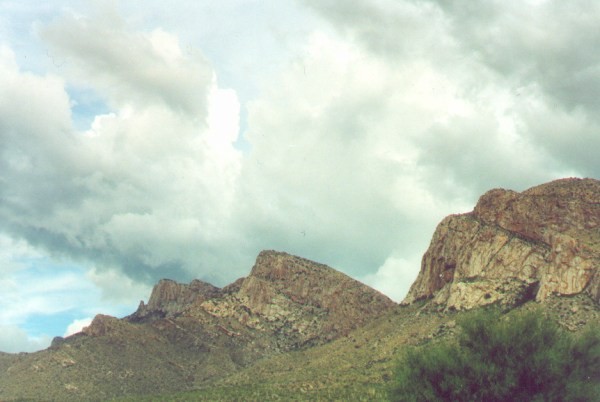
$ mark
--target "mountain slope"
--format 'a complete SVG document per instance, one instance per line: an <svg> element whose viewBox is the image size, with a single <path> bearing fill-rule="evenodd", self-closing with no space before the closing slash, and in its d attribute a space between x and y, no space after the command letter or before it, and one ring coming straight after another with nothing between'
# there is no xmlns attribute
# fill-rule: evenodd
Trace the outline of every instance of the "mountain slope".
<svg viewBox="0 0 600 402"><path fill-rule="evenodd" d="M137 400L147 393L149 400L163 399L185 390L198 390L178 396L181 400L314 399L372 400L385 398L385 390L397 358L407 346L432 342L455 335L457 318L468 317L469 309L491 304L501 304L505 311L538 308L570 331L578 331L590 324L600 324L599 276L600 258L600 182L592 179L565 179L538 186L521 193L499 189L483 194L472 213L449 216L440 223L424 256L420 273L400 307L378 292L326 266L281 252L261 251L249 276L220 289L197 279L186 285L163 279L154 288L147 304L142 302L136 312L123 319L100 315L83 332L65 339L57 338L48 350L30 354L0 354L0 400L23 398L39 400L103 400L128 394Z"/></svg>
<svg viewBox="0 0 600 402"><path fill-rule="evenodd" d="M374 290L327 266L280 252L266 251L260 253L250 275L222 289L197 280L188 285L162 279L155 287L147 305L142 302L135 313L123 319L99 315L80 333L65 339L57 338L49 349L31 354L8 355L0 358L0 385L0 399L23 398L59 400L103 400L114 396L179 391L196 387L211 379L222 378L265 357L325 343L344 335L395 306L391 300Z"/></svg>
<svg viewBox="0 0 600 402"><path fill-rule="evenodd" d="M406 349L416 346L424 346L447 339L452 341L458 333L460 320L468 319L472 311L442 311L433 301L422 301L407 305L398 306L350 333L329 343L306 349L277 355L261 360L249 367L205 385L196 391L178 394L166 394L145 398L141 400L220 401L243 400L337 400L360 401L387 400L387 387L394 375L394 371L400 357ZM586 293L569 297L550 296L542 303L530 301L508 311L509 316L523 310L537 310L569 331L580 333L590 325L600 325L600 311L597 304ZM139 397L124 400L140 400Z"/></svg>
<svg viewBox="0 0 600 402"><path fill-rule="evenodd" d="M569 331L578 332L590 325L600 325L600 309L597 290L600 235L600 182L592 179L567 179L541 185L521 193L505 190L492 190L481 197L474 211L468 214L450 216L440 224L424 257L420 273L404 303L345 336L323 345L300 351L277 355L260 361L248 368L216 381L198 391L180 396L185 400L243 400L247 399L340 400L378 400L386 398L385 388L391 377L398 357L408 347L455 337L457 320L468 319L470 312L466 310L490 304L500 304L509 315L522 310L536 309Z"/></svg>

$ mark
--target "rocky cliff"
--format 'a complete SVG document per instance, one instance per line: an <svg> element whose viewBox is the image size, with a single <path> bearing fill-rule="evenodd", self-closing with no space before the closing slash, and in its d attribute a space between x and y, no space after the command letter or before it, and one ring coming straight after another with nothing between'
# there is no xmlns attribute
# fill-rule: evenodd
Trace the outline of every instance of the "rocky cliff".
<svg viewBox="0 0 600 402"><path fill-rule="evenodd" d="M463 309L492 303L517 304L529 299L544 300L551 294L570 295L587 292L596 302L600 301L600 181L592 179L563 179L535 187L521 193L500 189L491 190L481 197L473 211L466 214L449 216L438 225L428 249L423 257L421 270L403 303L410 303L421 299L432 298L434 302L449 309Z"/></svg>
<svg viewBox="0 0 600 402"><path fill-rule="evenodd" d="M306 339L323 337L328 340L346 334L353 329L394 306L394 302L379 292L329 267L305 259L271 251L260 253L249 277L242 282L239 292L234 295L251 311L263 316L269 321L281 320L285 322L292 316L291 326L306 334ZM314 319L322 316L321 320Z"/></svg>
<svg viewBox="0 0 600 402"><path fill-rule="evenodd" d="M207 315L220 319L233 320L245 327L273 334L280 348L289 349L330 340L345 334L395 305L389 298L359 282L327 266L285 253L273 251L264 251L259 254L249 276L241 279L222 289L197 280L182 285L170 280L161 280L154 288L148 304L141 303L138 311L128 318L133 322L182 316L201 318ZM238 332L238 330L224 326L224 330Z"/></svg>
<svg viewBox="0 0 600 402"><path fill-rule="evenodd" d="M194 280L189 284L181 284L169 279L162 279L154 287L147 305L142 300L136 313L137 318L141 318L153 315L159 317L170 317L181 313L190 306L220 296L222 290L210 284L199 280Z"/></svg>

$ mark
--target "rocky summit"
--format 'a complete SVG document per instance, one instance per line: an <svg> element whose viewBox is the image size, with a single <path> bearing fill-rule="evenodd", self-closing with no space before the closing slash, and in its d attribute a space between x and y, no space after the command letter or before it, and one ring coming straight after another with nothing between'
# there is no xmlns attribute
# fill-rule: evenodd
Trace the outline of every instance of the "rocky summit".
<svg viewBox="0 0 600 402"><path fill-rule="evenodd" d="M195 388L215 378L222 378L263 358L326 343L343 336L397 305L380 293L327 266L281 252L263 251L259 255L249 276L221 289L199 280L184 284L162 279L154 288L147 304L142 301L136 313L122 319L103 315L96 316L91 324L81 332L65 339L57 337L49 349L37 353L0 356L0 399L22 398L38 400L103 400L121 395L172 392Z"/></svg>
<svg viewBox="0 0 600 402"><path fill-rule="evenodd" d="M161 280L154 288L148 304L141 303L137 311L126 319L132 322L146 322L158 319L182 317L193 317L201 321L209 317L227 322L222 330L234 333L241 327L267 332L277 339L277 349L287 350L322 343L345 334L395 305L389 298L361 283L327 266L281 252L263 251L259 255L249 276L220 289L196 279L189 284L180 284L170 280Z"/></svg>
<svg viewBox="0 0 600 402"><path fill-rule="evenodd" d="M600 181L592 179L563 179L535 187L521 193L500 189L491 190L482 196L472 212L447 217L438 225L429 247L422 260L421 270L403 303L408 304L418 300L432 298L433 302L448 309L466 309L498 302L508 305L513 305L532 299L543 301L551 295L574 295L584 292L600 303L600 197Z"/></svg>

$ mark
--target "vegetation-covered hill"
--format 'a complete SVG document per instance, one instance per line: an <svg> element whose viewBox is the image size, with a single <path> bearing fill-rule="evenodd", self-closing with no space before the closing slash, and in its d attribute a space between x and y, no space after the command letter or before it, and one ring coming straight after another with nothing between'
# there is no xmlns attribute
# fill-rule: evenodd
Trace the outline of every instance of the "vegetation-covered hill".
<svg viewBox="0 0 600 402"><path fill-rule="evenodd" d="M118 399L127 401L138 400L219 401L244 400L342 400L355 401L390 400L390 388L394 386L395 371L405 352L414 347L426 348L447 341L454 342L460 330L460 322L467 319L477 311L444 312L430 303L422 302L407 306L401 306L348 335L330 343L305 350L288 353L261 360L254 365L223 379L212 382L193 392L156 395L142 399L138 397ZM523 311L537 311L541 314L547 314L550 319L570 334L580 334L592 325L600 323L600 311L596 303L587 295L579 295L572 297L550 297L543 305L532 300L514 309L506 310L507 316L511 317Z"/></svg>
<svg viewBox="0 0 600 402"><path fill-rule="evenodd" d="M35 353L0 356L0 399L29 398L36 400L100 400L125 395L138 395L189 390L226 377L264 358L292 351L302 350L331 341L347 334L396 306L389 298L361 283L327 266L281 252L265 251L260 254L249 276L221 289L197 280L188 285L162 279L155 287L147 305L143 302L135 313L122 319L99 314L82 332L65 339L57 337L49 349Z"/></svg>

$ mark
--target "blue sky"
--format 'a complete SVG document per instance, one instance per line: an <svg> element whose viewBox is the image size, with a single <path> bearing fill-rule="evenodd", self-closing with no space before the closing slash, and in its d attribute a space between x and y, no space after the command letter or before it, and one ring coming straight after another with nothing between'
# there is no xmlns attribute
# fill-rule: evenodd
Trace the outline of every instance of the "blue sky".
<svg viewBox="0 0 600 402"><path fill-rule="evenodd" d="M351 2L304 0L261 1L257 0L197 1L48 1L0 1L0 351L34 351L48 346L52 338L77 331L99 313L123 316L134 311L140 300L147 300L154 283L165 277L181 281L197 278L222 286L248 274L260 249L277 249L326 263L376 288L399 302L418 273L421 257L438 222L447 214L469 211L482 193L497 186L519 190L553 179L570 176L598 178L600 61L599 40L600 5L585 1L501 1L454 3L433 1L362 0Z"/></svg>

